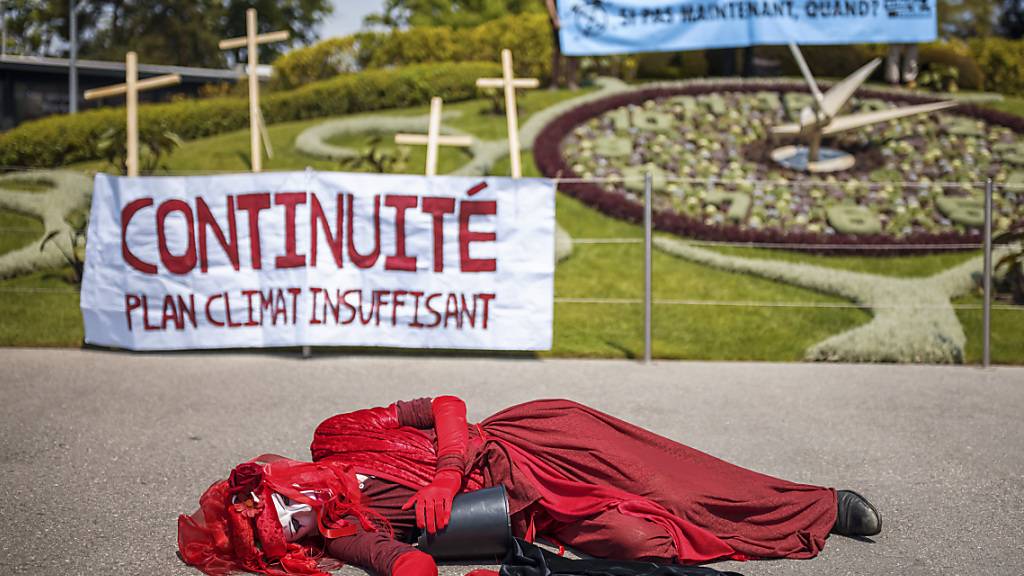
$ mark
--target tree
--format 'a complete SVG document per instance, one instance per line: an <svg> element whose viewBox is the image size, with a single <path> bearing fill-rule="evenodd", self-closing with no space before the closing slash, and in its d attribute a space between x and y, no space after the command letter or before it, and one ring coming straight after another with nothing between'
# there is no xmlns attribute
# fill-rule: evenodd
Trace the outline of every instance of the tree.
<svg viewBox="0 0 1024 576"><path fill-rule="evenodd" d="M381 13L374 13L367 15L364 19L364 25L369 26L380 26L395 30L408 24L410 12L407 6L407 0L386 0Z"/></svg>
<svg viewBox="0 0 1024 576"><path fill-rule="evenodd" d="M53 54L56 46L65 42L68 36L69 22L69 0L10 0L2 4L5 14L8 41L7 52L16 54L45 55ZM81 31L88 31L93 25L97 18L95 6L82 0L78 13L78 24Z"/></svg>
<svg viewBox="0 0 1024 576"><path fill-rule="evenodd" d="M999 11L998 2L993 0L938 0L938 17L940 29L944 34L962 38L966 38L993 35L996 25L996 21Z"/></svg>
<svg viewBox="0 0 1024 576"><path fill-rule="evenodd" d="M272 43L260 45L260 61L266 63L283 53L294 43L309 44L318 38L317 27L333 10L332 0L222 0L225 4L225 17L223 28L225 37L245 36L246 30L246 20L245 13L248 8L256 8L258 12L258 24L260 33L284 29L291 33L291 42ZM234 61L240 61L241 50L234 55Z"/></svg>
<svg viewBox="0 0 1024 576"><path fill-rule="evenodd" d="M331 0L77 0L79 57L121 61L128 50L138 51L140 61L149 63L215 67L224 65L227 59L217 45L220 38L245 35L245 10L251 6L258 9L260 32L284 29L291 31L293 43L309 43L317 38L316 27L332 10ZM49 55L66 55L69 36L69 0L14 0L5 2L10 51L14 53ZM288 43L261 45L261 62L268 62L288 48ZM243 50L230 55L236 62Z"/></svg>
<svg viewBox="0 0 1024 576"><path fill-rule="evenodd" d="M1024 0L1005 0L1002 11L999 18L999 32L1004 36L1015 39L1021 39L1024 35Z"/></svg>
<svg viewBox="0 0 1024 576"><path fill-rule="evenodd" d="M365 25L382 25L393 29L408 26L435 26L444 25L456 28L476 26L484 22L510 14L517 14L527 12L541 12L545 10L543 0L386 0L382 13L368 15L364 20Z"/></svg>
<svg viewBox="0 0 1024 576"><path fill-rule="evenodd" d="M83 39L80 51L81 56L107 60L122 60L126 51L133 50L139 54L140 61L148 63L214 67L225 66L225 57L216 44L224 34L224 8L220 0L135 0L131 5L121 4L111 10L109 19L100 23L90 36Z"/></svg>

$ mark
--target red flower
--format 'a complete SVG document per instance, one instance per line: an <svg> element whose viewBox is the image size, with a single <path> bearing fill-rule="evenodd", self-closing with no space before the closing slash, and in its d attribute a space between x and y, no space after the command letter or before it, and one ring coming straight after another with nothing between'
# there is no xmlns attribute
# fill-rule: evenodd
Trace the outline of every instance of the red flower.
<svg viewBox="0 0 1024 576"><path fill-rule="evenodd" d="M229 484L228 495L233 496L239 494L248 494L254 491L259 486L263 479L263 466L252 462L247 462L237 466L231 473L229 477Z"/></svg>

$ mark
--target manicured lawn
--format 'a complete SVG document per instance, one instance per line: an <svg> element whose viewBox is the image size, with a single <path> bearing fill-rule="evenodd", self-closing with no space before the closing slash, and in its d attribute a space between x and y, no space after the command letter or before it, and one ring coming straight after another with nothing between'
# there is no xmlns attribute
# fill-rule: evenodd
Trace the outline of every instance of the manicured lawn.
<svg viewBox="0 0 1024 576"><path fill-rule="evenodd" d="M987 105L993 108L1021 116L1024 116L1024 97L1012 96L1007 96L1000 102L995 102Z"/></svg>
<svg viewBox="0 0 1024 576"><path fill-rule="evenodd" d="M806 348L827 337L867 322L870 314L855 308L786 308L663 304L654 305L654 355L663 358L800 361ZM543 355L630 358L643 355L642 305L629 303L602 304L570 302L563 299L588 298L641 299L643 286L643 246L635 244L576 244L573 256L558 266L555 282L555 340L553 350ZM656 252L653 263L655 299L818 303L843 302L835 297L750 276L716 270ZM0 301L0 345L75 345L81 342L82 330L76 293L22 293L5 291ZM817 256L781 250L721 247L713 249L736 255L813 263L824 266L890 276L920 277L931 275L977 255L963 252L897 257ZM170 172L240 171L248 169L248 133L241 131L188 143L167 159ZM557 197L557 221L575 238L642 238L642 227L608 217L561 193ZM264 164L267 170L300 169L307 166L327 170L340 169L337 162L309 158L294 151L293 140L303 130L324 120L320 119L269 126L275 156ZM993 357L996 362L1024 363L1024 311L997 311L993 324ZM488 99L446 105L445 111L461 111L463 116L445 123L487 140L505 137L504 117L488 113L492 105ZM574 94L566 92L535 91L519 102L522 122L534 112ZM0 283L0 289L40 288L70 290L70 286L56 277L39 274ZM958 312L968 336L968 362L980 360L980 311ZM445 150L440 155L440 172L455 170L466 157L461 150ZM407 171L417 173L424 160L423 147L412 147ZM354 135L331 141L359 149L367 145L368 135ZM524 176L538 176L531 154L524 154ZM426 106L376 114L427 114ZM508 174L507 157L492 167L492 174ZM78 165L87 169L102 169L99 162ZM980 299L972 295L961 302L978 303Z"/></svg>
<svg viewBox="0 0 1024 576"><path fill-rule="evenodd" d="M855 256L803 254L793 251L753 248L715 247L720 252L735 255L806 263L821 266L894 277L928 277L979 255L981 251L959 251L903 256Z"/></svg>
<svg viewBox="0 0 1024 576"><path fill-rule="evenodd" d="M83 333L82 319L79 309L79 294L67 280L70 268L45 272L39 272L17 278L0 281L0 346L77 346L82 343Z"/></svg>
<svg viewBox="0 0 1024 576"><path fill-rule="evenodd" d="M38 219L12 211L0 210L0 255L4 254L30 244L43 236L43 225Z"/></svg>
<svg viewBox="0 0 1024 576"><path fill-rule="evenodd" d="M165 159L166 173L197 173L245 171L249 169L249 135L247 129L189 142ZM308 167L324 170L339 170L340 166L336 161L313 158L297 152L294 147L294 140L303 130L326 121L322 118L269 125L268 129L273 151L273 158L264 158L264 170L293 170ZM504 116L485 113L491 105L489 100L474 100L445 105L444 112L460 112L461 116L444 124L471 133L483 140L504 139L506 128ZM531 93L520 100L519 110L521 122L525 122L533 113L565 99L578 96L581 92L543 90ZM398 115L425 115L429 113L429 106L423 106L363 114L357 116ZM111 167L104 161L92 161L74 164L71 168L98 171L110 171ZM409 172L421 173L425 155L423 147L415 146L411 151L419 160L410 162ZM346 141L337 143L351 145Z"/></svg>
<svg viewBox="0 0 1024 576"><path fill-rule="evenodd" d="M994 364L1024 364L1024 306L1018 306L1011 309L993 309L992 314L991 359ZM966 362L976 364L982 362L983 348L983 311L978 310L958 310L957 314L967 337ZM954 303L981 306L984 300L980 293L958 298Z"/></svg>
<svg viewBox="0 0 1024 576"><path fill-rule="evenodd" d="M358 152L366 151L373 145L372 141L376 137L380 137L380 141L376 145L376 149L379 153L392 155L396 154L400 147L394 143L394 132L384 132L379 135L365 134L352 134L334 137L327 139L327 143L337 146L347 147ZM464 148L441 146L438 152L438 173L443 174L449 173L459 168L472 158ZM423 172L425 168L426 156L426 146L404 146L408 153L403 171L409 173ZM337 164L338 169L346 171L365 171L357 165L340 163Z"/></svg>
<svg viewBox="0 0 1024 576"><path fill-rule="evenodd" d="M40 240L43 234L43 225L41 221L34 217L10 210L0 209L0 255L4 254L30 244L35 241ZM49 190L49 187L32 182L4 182L3 189L19 192L41 192Z"/></svg>
<svg viewBox="0 0 1024 576"><path fill-rule="evenodd" d="M34 181L7 181L2 184L4 189L20 192L29 192L36 193L49 191L51 188L47 184Z"/></svg>
<svg viewBox="0 0 1024 576"><path fill-rule="evenodd" d="M831 335L869 321L868 313L854 309L772 308L702 306L665 304L653 307L653 353L664 358L773 360L799 360L807 347ZM655 251L652 262L654 300L693 300L797 302L838 302L842 300L814 292L750 276L711 269ZM605 304L556 301L555 346L552 355L638 357L643 351L643 312L640 304ZM578 245L572 257L558 267L556 275L556 298L588 298L641 299L643 294L643 246L638 244Z"/></svg>

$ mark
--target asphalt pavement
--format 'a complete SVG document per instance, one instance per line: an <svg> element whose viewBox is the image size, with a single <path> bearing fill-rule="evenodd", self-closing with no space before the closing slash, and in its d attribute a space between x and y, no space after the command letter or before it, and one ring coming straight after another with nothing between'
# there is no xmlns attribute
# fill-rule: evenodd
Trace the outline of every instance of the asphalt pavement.
<svg viewBox="0 0 1024 576"><path fill-rule="evenodd" d="M314 426L331 414L418 397L453 393L466 399L471 420L479 420L500 409L530 399L561 397L579 401L740 465L796 481L858 490L878 506L884 518L883 533L867 542L833 536L818 559L718 564L748 575L1020 575L1024 566L1024 368L979 368L926 366L657 362L649 366L623 361L432 358L395 356L316 356L306 361L288 353L134 354L99 351L2 349L0 355L0 479L0 566L5 574L199 574L176 557L176 515L194 510L200 493L239 462L267 451L305 459ZM442 566L442 576L462 575L470 566ZM358 576L362 572L347 566L342 572Z"/></svg>

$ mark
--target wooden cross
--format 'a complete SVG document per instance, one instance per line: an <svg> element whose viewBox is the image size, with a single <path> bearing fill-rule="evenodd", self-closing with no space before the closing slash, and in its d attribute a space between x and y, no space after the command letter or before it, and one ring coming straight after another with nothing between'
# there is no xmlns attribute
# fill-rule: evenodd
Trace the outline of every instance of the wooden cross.
<svg viewBox="0 0 1024 576"><path fill-rule="evenodd" d="M427 135L401 133L395 134L395 143L405 145L427 145L427 150L425 172L426 176L432 176L436 175L438 159L438 147L441 145L466 147L472 145L472 140L471 136L449 135L440 135L442 101L441 97L432 97L431 104L428 131Z"/></svg>
<svg viewBox="0 0 1024 576"><path fill-rule="evenodd" d="M251 165L252 172L260 172L262 168L261 142L260 138L262 122L262 117L259 101L259 82L257 73L258 61L258 45L289 40L290 35L287 30L276 31L257 35L257 11L253 7L246 10L246 36L221 40L218 47L222 50L230 50L245 47L247 51L248 64L247 68L248 74L250 125Z"/></svg>
<svg viewBox="0 0 1024 576"><path fill-rule="evenodd" d="M121 95L126 95L126 161L127 175L131 177L139 176L138 96L139 91L154 89L181 83L181 76L177 74L170 74L149 78L139 81L138 76L137 54L133 52L127 52L126 59L125 83L102 87L85 91L84 96L85 100L92 100Z"/></svg>
<svg viewBox="0 0 1024 576"><path fill-rule="evenodd" d="M514 78L512 55L510 49L503 49L501 54L503 74L501 78L481 78L476 81L476 86L484 88L503 88L505 99L511 169L512 178L521 178L521 166L519 145L518 122L515 88L539 88L539 80L535 78Z"/></svg>

